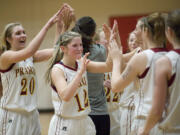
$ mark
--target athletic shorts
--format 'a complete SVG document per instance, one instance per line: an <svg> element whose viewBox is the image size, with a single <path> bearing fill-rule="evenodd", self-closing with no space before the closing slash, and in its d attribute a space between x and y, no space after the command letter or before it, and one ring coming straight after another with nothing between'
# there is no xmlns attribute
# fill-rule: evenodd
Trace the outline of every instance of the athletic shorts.
<svg viewBox="0 0 180 135"><path fill-rule="evenodd" d="M95 127L92 121L89 116L83 116L76 119L77 118L72 119L68 118L63 118L54 114L51 120L49 129L48 134L49 135L94 135L96 134Z"/></svg>
<svg viewBox="0 0 180 135"><path fill-rule="evenodd" d="M40 123L39 118L39 114L37 110L35 110L31 112L27 112L19 113L6 110L2 109L0 109L0 135L40 135L41 133Z"/></svg>

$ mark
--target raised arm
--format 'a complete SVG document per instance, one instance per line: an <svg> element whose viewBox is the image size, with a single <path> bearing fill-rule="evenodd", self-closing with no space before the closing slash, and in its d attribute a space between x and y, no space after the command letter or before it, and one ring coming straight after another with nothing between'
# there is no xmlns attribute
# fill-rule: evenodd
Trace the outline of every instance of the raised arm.
<svg viewBox="0 0 180 135"><path fill-rule="evenodd" d="M57 17L56 29L54 43L53 45L55 45L57 41L57 40L61 34L68 30L68 29L70 25L74 19L75 18L74 15L74 11L71 6L67 4L63 4L62 9L61 7L60 12ZM47 60L52 56L53 52L53 48L49 48L51 49L45 49L37 51L34 56L34 62L39 62Z"/></svg>
<svg viewBox="0 0 180 135"><path fill-rule="evenodd" d="M87 71L93 73L100 73L111 72L112 70L112 62L110 57L109 56L108 54L108 59L107 57L106 62L100 62L90 61L87 66Z"/></svg>
<svg viewBox="0 0 180 135"><path fill-rule="evenodd" d="M64 4L63 5L61 9L61 13L58 18L58 20L56 24L56 32L55 37L54 44L56 44L57 40L61 34L68 30L73 21L75 21L75 17L74 10L71 6L66 3Z"/></svg>
<svg viewBox="0 0 180 135"><path fill-rule="evenodd" d="M110 39L111 41L112 39L113 38L116 40L118 47L122 49L121 47L122 45L120 36L119 31L117 20L114 20L114 24L112 29L112 33ZM113 36L114 36L115 37L113 37Z"/></svg>
<svg viewBox="0 0 180 135"><path fill-rule="evenodd" d="M123 66L124 59L122 54L116 42L111 42L110 46L109 47L109 53L112 59L113 63L112 77L111 81L112 89L113 92L119 92L123 91L125 87L129 85L139 74L145 70L146 66L147 59L145 54L143 53L138 54L132 57L123 71ZM142 62L143 60L143 64Z"/></svg>
<svg viewBox="0 0 180 135"><path fill-rule="evenodd" d="M106 62L100 62L90 61L88 65L87 66L87 71L93 73L100 73L111 72L112 70L113 65L112 60L110 55L108 53L108 59L107 57ZM122 54L122 59L126 59L126 57L130 57L127 55L131 55L132 58L132 54ZM119 48L116 49L119 51L117 55L117 56L121 54L121 50L120 52ZM120 61L120 58L118 63L120 63L121 59ZM121 64L123 64L122 62Z"/></svg>
<svg viewBox="0 0 180 135"><path fill-rule="evenodd" d="M40 31L29 44L26 48L23 49L18 51L14 51L12 50L6 51L1 55L0 60L0 68L2 69L6 69L13 63L15 63L26 59L34 55L37 50L40 46L40 45L42 42L49 28L55 23L56 23L57 19L56 19L60 12L59 10L55 15L53 15Z"/></svg>
<svg viewBox="0 0 180 135"><path fill-rule="evenodd" d="M106 49L107 55L108 53L108 46L110 39L111 33L111 29L108 25L104 24L103 24L102 28L103 30L106 42L104 45Z"/></svg>

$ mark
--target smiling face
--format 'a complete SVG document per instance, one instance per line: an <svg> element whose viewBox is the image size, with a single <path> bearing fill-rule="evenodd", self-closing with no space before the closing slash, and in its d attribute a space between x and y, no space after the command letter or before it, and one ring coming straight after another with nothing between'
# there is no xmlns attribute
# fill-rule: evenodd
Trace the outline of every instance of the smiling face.
<svg viewBox="0 0 180 135"><path fill-rule="evenodd" d="M10 38L9 36L6 40L10 43L11 47L11 50L20 50L24 48L25 47L26 39L27 38L24 28L20 25L15 26L12 30L12 33Z"/></svg>
<svg viewBox="0 0 180 135"><path fill-rule="evenodd" d="M72 39L70 43L66 46L61 46L63 47L62 50L63 50L65 55L67 55L76 60L81 58L83 51L83 47L81 37L76 37Z"/></svg>
<svg viewBox="0 0 180 135"><path fill-rule="evenodd" d="M136 39L137 41L136 35L133 33L131 33L129 37L128 44L130 51L132 51L138 47L138 45L136 43Z"/></svg>

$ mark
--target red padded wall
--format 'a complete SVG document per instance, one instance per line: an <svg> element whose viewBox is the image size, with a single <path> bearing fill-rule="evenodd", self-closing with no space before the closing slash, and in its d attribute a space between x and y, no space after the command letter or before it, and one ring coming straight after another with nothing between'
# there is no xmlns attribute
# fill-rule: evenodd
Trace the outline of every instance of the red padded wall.
<svg viewBox="0 0 180 135"><path fill-rule="evenodd" d="M133 31L134 30L138 19L142 17L143 16L145 16L145 13L144 15L140 15L124 16L111 16L109 19L109 23L111 28L113 25L114 20L116 19L118 23L119 31L123 47L123 51L124 53L128 51L127 40L129 33ZM172 47L168 42L167 47L168 49L172 49Z"/></svg>

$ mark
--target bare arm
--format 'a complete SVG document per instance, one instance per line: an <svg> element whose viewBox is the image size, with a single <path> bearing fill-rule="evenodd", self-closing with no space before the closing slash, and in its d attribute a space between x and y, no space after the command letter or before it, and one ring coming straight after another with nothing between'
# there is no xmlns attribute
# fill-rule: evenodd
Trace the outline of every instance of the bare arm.
<svg viewBox="0 0 180 135"><path fill-rule="evenodd" d="M116 41L118 47L121 53L122 51L123 53L122 49L122 45L120 36L119 31L118 24L116 20L114 20L114 24L112 29L112 33L110 38L112 38L109 40L112 40L113 37ZM124 54L123 57L123 61L126 63L130 60L133 55L134 57L134 55L142 50L139 46L138 48L134 49L132 52Z"/></svg>
<svg viewBox="0 0 180 135"><path fill-rule="evenodd" d="M147 59L146 55L143 53L138 54L132 57L128 63L124 70L122 69L123 61L122 54L119 54L119 51L117 45L116 46L112 44L110 49L109 50L111 51L109 51L113 61L112 79L111 80L112 91L115 92L119 92L123 91L125 87L126 87L140 74L144 71L146 67Z"/></svg>
<svg viewBox="0 0 180 135"><path fill-rule="evenodd" d="M3 53L0 58L0 68L2 69L6 69L13 63L15 63L26 59L32 56L33 56L40 46L40 45L42 42L48 30L56 21L56 19L59 13L59 10L54 16L49 19L49 20L41 30L29 44L26 48L23 49L18 51L14 51L10 50Z"/></svg>
<svg viewBox="0 0 180 135"><path fill-rule="evenodd" d="M79 86L80 80L81 82L82 76L83 74L86 69L86 65L87 65L89 61L86 59L87 55L85 55L82 59L82 64L81 68L77 73L75 77L73 79L69 84L67 84L64 74L64 72L60 69L56 67L53 68L51 73L52 81L56 88L60 97L61 97L61 99L67 102L73 97L76 91Z"/></svg>
<svg viewBox="0 0 180 135"><path fill-rule="evenodd" d="M122 73L122 68L123 68L121 63L123 62L120 63L119 60L113 60L113 64L112 77L111 81L112 91L115 92L122 92L126 86L127 86L137 77L138 73L138 71L136 63L138 59L139 58L135 58L131 60L127 65L123 72Z"/></svg>
<svg viewBox="0 0 180 135"><path fill-rule="evenodd" d="M105 24L103 24L103 28L102 26L105 37L106 43L105 41L104 47L105 45L107 56L108 54L108 45L110 40L111 30L109 26Z"/></svg>
<svg viewBox="0 0 180 135"><path fill-rule="evenodd" d="M162 115L165 105L165 103L167 95L167 81L171 73L171 66L170 62L167 57L160 58L162 59L157 60L155 67L155 83L152 106L151 108L145 124L144 128L139 131L140 132L139 135L148 135L150 131L157 123L162 117Z"/></svg>
<svg viewBox="0 0 180 135"><path fill-rule="evenodd" d="M54 42L54 46L58 40L59 36L64 32L64 24L62 19L62 15L66 12L64 11L66 7L63 5L60 12L62 13L60 14L59 14L56 25L55 35Z"/></svg>
<svg viewBox="0 0 180 135"><path fill-rule="evenodd" d="M40 62L45 61L52 57L53 53L54 48L53 50L53 48L49 48L49 49L38 50L34 55L33 57L34 59L33 58L34 62Z"/></svg>
<svg viewBox="0 0 180 135"><path fill-rule="evenodd" d="M63 33L68 30L69 27L72 22L74 17L74 13L72 7L71 7L67 4L63 4L62 9L61 7L60 12L57 17L56 29L54 43L55 45L58 39L61 34L62 33ZM40 62L46 60L47 60L51 57L53 53L53 49L46 49L38 51L34 54L34 62Z"/></svg>
<svg viewBox="0 0 180 135"><path fill-rule="evenodd" d="M125 63L129 63L127 62L136 54L142 51L143 50L139 47L130 52L123 55L123 59Z"/></svg>
<svg viewBox="0 0 180 135"><path fill-rule="evenodd" d="M98 62L90 61L88 65L87 66L87 71L93 73L100 73L111 72L112 70L112 60L110 55L108 53L108 58L107 56L106 62ZM132 58L132 54L123 54L123 56L122 54L123 59L126 59L127 56L129 59L129 55L131 55ZM121 54L121 52L119 48L117 48L118 52L117 50L118 54L114 54L116 55L115 57ZM116 63L120 63L121 60L119 59L120 60Z"/></svg>
<svg viewBox="0 0 180 135"><path fill-rule="evenodd" d="M74 96L74 94L76 91L79 85L80 81L82 78L82 73L78 72L74 79L68 84L67 84L63 71L56 67L55 66L52 70L51 76L52 78L53 83L55 86L61 99L67 102Z"/></svg>
<svg viewBox="0 0 180 135"><path fill-rule="evenodd" d="M111 72L112 70L112 62L108 54L108 59L107 57L106 62L98 62L90 61L87 66L87 71L93 73L100 73Z"/></svg>
<svg viewBox="0 0 180 135"><path fill-rule="evenodd" d="M56 24L56 32L55 37L54 44L56 43L58 39L61 34L62 33L66 32L69 28L73 21L75 21L75 17L74 10L71 6L66 3L64 4L63 5L61 9L61 13L58 18L58 20Z"/></svg>

